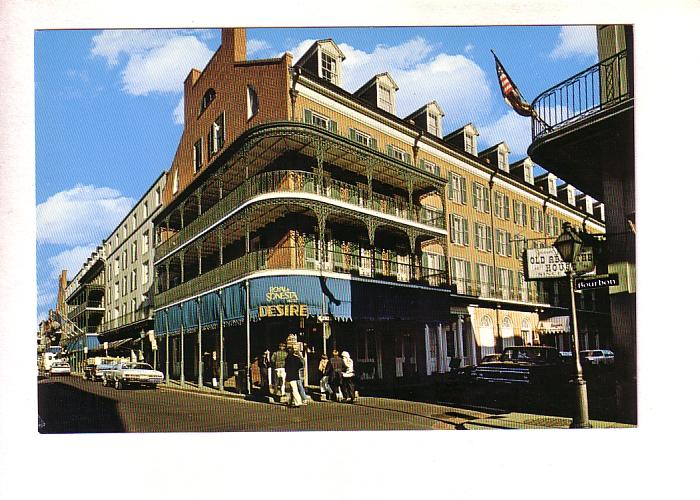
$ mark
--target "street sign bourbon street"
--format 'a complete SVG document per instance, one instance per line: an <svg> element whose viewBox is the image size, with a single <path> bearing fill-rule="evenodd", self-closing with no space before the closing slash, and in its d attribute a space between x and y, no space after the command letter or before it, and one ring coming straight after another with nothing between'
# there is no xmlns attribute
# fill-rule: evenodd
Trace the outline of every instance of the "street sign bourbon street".
<svg viewBox="0 0 700 500"><path fill-rule="evenodd" d="M575 282L575 289L580 290L613 286L619 286L619 281L618 274L605 274L607 275L602 275L585 278L578 278Z"/></svg>

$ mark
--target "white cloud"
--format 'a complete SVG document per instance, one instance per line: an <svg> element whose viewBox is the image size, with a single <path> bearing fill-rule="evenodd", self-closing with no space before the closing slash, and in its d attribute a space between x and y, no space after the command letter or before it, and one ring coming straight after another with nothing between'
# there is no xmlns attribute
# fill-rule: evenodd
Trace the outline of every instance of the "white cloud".
<svg viewBox="0 0 700 500"><path fill-rule="evenodd" d="M61 252L47 259L50 269L51 277L56 277L55 281L56 289L58 285L58 277L64 269L67 270L67 275L69 280L73 278L81 268L88 258L96 248L96 245L80 245ZM56 299L56 293L54 293L52 299Z"/></svg>
<svg viewBox="0 0 700 500"><path fill-rule="evenodd" d="M263 40L249 39L246 43L246 49L247 55L252 55L258 52L271 49L272 48L269 43Z"/></svg>
<svg viewBox="0 0 700 500"><path fill-rule="evenodd" d="M560 31L557 45L549 54L550 58L557 59L563 59L576 56L596 56L597 52L596 26L563 26Z"/></svg>
<svg viewBox="0 0 700 500"><path fill-rule="evenodd" d="M136 201L131 198L123 196L119 191L105 187L86 186L78 184L71 189L54 194L45 201L37 206L37 242L68 245L77 245L101 240L106 237L128 212Z"/></svg>
<svg viewBox="0 0 700 500"><path fill-rule="evenodd" d="M109 66L113 67L118 65L123 54L128 61L121 73L122 90L131 95L146 95L152 92L171 93L182 92L184 80L192 68L202 69L214 54L201 39L211 39L211 33L207 30L105 30L93 38L92 55L105 58Z"/></svg>
<svg viewBox="0 0 700 500"><path fill-rule="evenodd" d="M343 87L352 93L376 74L389 72L399 87L397 95L397 115L403 117L433 100L437 101L446 114L444 124L446 132L486 114L491 104L491 96L485 72L472 60L461 54L435 53L436 48L420 36L395 46L377 45L371 53L360 50L344 43L338 45L346 57L343 63ZM302 56L315 40L304 40L291 50L295 62Z"/></svg>
<svg viewBox="0 0 700 500"><path fill-rule="evenodd" d="M478 126L479 134L479 149L482 150L499 143L505 141L510 149L510 162L516 161L527 155L527 149L531 142L531 119L520 116L511 109L507 113L499 118L494 122L487 124Z"/></svg>
<svg viewBox="0 0 700 500"><path fill-rule="evenodd" d="M182 96L179 101L172 113L172 116L174 123L182 125L184 122L184 96Z"/></svg>

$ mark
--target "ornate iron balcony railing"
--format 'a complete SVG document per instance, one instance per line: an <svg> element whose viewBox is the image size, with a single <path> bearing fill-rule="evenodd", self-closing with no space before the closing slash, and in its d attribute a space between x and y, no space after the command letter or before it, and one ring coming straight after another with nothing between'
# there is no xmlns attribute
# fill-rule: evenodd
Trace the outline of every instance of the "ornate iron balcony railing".
<svg viewBox="0 0 700 500"><path fill-rule="evenodd" d="M532 106L536 113L532 120L532 141L544 135L595 114L633 97L632 74L628 65L627 51L624 50L588 68L543 92L533 100Z"/></svg>

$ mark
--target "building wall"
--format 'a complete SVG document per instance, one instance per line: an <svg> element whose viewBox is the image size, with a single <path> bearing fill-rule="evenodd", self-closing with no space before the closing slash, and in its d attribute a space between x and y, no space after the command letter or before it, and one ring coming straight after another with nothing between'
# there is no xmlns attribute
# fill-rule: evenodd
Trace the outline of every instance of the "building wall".
<svg viewBox="0 0 700 500"><path fill-rule="evenodd" d="M151 220L163 206L162 194L165 188L166 176L164 172L150 188L105 241L105 327L109 327L110 322L129 314L146 312L143 308L144 302L153 282L154 276L153 264L154 248L154 232ZM132 275L135 271L135 281L132 286ZM119 258L119 273L115 272ZM123 284L126 277L126 288ZM143 273L147 268L147 274Z"/></svg>
<svg viewBox="0 0 700 500"><path fill-rule="evenodd" d="M207 149L207 137L215 120L223 113L225 117L224 149L245 130L263 123L288 119L291 113L289 95L291 55L287 54L278 59L245 62L235 60L233 52L222 46L215 54L202 72L193 70L184 82L184 129L169 172L164 198L166 207L173 199L173 184L177 170L178 192L184 190L196 176L210 166L221 155L221 150L210 158ZM248 86L254 87L259 106L257 114L248 119ZM194 144L198 139L202 139L202 167L195 173L193 154ZM209 88L215 90L216 96L206 109L200 113L202 99Z"/></svg>

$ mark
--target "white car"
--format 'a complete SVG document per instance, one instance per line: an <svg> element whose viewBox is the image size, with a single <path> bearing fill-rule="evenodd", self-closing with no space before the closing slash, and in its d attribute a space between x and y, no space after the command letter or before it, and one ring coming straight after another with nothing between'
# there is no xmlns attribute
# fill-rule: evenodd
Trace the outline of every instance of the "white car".
<svg viewBox="0 0 700 500"><path fill-rule="evenodd" d="M64 361L55 361L49 369L49 376L62 375L70 375L70 366L68 362Z"/></svg>
<svg viewBox="0 0 700 500"><path fill-rule="evenodd" d="M153 369L149 364L140 362L130 362L126 363L120 363L103 372L103 386L113 385L117 389L121 389L130 386L145 386L155 388L164 381L164 376L162 372Z"/></svg>
<svg viewBox="0 0 700 500"><path fill-rule="evenodd" d="M592 365L609 365L614 364L614 354L612 351L603 349L596 349L594 350L585 350L580 352L582 361L590 363Z"/></svg>

